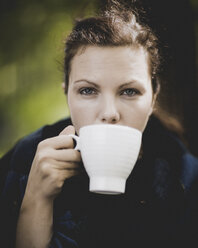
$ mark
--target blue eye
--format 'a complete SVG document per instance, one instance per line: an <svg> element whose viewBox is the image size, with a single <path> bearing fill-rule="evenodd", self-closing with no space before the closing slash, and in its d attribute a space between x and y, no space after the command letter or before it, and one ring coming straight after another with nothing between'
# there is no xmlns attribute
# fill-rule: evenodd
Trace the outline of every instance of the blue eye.
<svg viewBox="0 0 198 248"><path fill-rule="evenodd" d="M84 88L83 88L79 90L80 94L83 95L91 95L96 94L96 90L92 88L88 87Z"/></svg>
<svg viewBox="0 0 198 248"><path fill-rule="evenodd" d="M130 97L133 96L140 94L141 93L137 90L132 88L130 88L123 90L121 93L121 95L125 95Z"/></svg>

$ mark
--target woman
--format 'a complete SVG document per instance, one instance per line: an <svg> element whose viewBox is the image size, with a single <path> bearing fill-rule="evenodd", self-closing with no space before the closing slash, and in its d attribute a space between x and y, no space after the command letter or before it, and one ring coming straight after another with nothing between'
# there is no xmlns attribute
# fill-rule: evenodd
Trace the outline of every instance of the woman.
<svg viewBox="0 0 198 248"><path fill-rule="evenodd" d="M126 9L114 1L112 6L103 13L98 16L81 20L76 23L66 42L65 57L65 81L63 88L67 96L71 119L62 120L50 126L45 126L22 140L1 160L10 167L6 180L2 196L5 236L10 235L9 247L14 246L16 233L16 248L34 247L38 248L55 247L145 247L145 245L153 247L178 247L187 242L188 248L193 237L193 224L191 220L194 212L189 212L192 201L196 205L197 199L190 189L198 180L195 173L198 166L198 161L186 149L176 136L164 128L152 114L159 89L157 78L157 72L159 65L159 55L157 47L157 40L150 28L137 22L135 15L132 10ZM69 134L79 133L79 129L83 126L91 124L102 124L104 123L124 125L137 128L143 133L142 149L137 162L131 174L128 179L125 194L116 196L98 195L88 191L88 178L83 166L80 153L74 149L73 141ZM194 173L190 174L189 167Z"/></svg>

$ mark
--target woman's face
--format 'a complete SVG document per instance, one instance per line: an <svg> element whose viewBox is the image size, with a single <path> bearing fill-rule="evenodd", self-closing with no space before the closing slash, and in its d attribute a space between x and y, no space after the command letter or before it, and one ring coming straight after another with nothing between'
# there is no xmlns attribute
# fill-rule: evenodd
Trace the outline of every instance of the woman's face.
<svg viewBox="0 0 198 248"><path fill-rule="evenodd" d="M71 62L71 70L69 78L68 96L68 104L73 124L78 134L82 126L93 124L106 124L104 123L124 125L136 128L143 132L147 123L149 117L152 112L154 99L152 90L151 79L148 64L147 55L143 48L121 47L106 47L88 46L84 49L80 49Z"/></svg>

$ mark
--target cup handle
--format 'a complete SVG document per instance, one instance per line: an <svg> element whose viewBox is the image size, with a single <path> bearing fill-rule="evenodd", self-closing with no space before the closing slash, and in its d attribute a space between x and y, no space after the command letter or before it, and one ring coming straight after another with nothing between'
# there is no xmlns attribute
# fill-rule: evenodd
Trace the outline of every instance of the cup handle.
<svg viewBox="0 0 198 248"><path fill-rule="evenodd" d="M72 134L67 135L71 137L76 141L76 145L74 149L75 150L81 151L80 150L80 140L79 136L74 135Z"/></svg>

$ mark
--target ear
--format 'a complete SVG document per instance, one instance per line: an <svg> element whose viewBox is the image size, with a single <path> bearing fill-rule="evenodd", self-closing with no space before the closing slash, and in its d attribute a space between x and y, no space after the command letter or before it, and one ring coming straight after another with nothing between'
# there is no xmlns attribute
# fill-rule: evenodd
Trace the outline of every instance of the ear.
<svg viewBox="0 0 198 248"><path fill-rule="evenodd" d="M156 89L154 93L153 91L153 94L151 106L149 114L149 117L156 109L155 108L157 103L156 102L157 97L160 91L160 84L158 80L158 78L156 78L154 79L158 81L154 82L156 83Z"/></svg>

